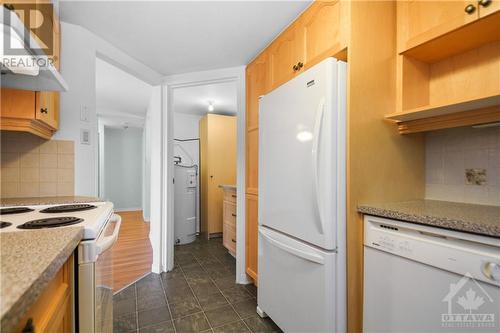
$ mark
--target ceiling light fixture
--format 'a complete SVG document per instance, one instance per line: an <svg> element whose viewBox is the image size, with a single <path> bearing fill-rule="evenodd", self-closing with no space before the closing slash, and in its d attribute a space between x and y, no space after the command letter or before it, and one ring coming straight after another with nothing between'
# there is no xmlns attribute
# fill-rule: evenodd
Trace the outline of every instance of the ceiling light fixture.
<svg viewBox="0 0 500 333"><path fill-rule="evenodd" d="M214 111L214 104L213 102L209 102L208 105L208 111L210 112Z"/></svg>

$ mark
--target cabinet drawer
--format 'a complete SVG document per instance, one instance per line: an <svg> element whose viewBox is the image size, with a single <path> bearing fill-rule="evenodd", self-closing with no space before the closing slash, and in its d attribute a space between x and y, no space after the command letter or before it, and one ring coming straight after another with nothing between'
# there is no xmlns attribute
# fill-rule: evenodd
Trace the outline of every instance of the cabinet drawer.
<svg viewBox="0 0 500 333"><path fill-rule="evenodd" d="M235 227L236 223L236 215L237 217L236 210L236 205L232 203L226 202L224 202L223 205L224 223L228 223Z"/></svg>
<svg viewBox="0 0 500 333"><path fill-rule="evenodd" d="M225 222L223 226L223 244L231 253L236 254L236 228L232 225L230 224Z"/></svg>
<svg viewBox="0 0 500 333"><path fill-rule="evenodd" d="M236 192L229 191L225 191L224 194L224 201L233 202L231 203L236 203L236 199L237 197Z"/></svg>

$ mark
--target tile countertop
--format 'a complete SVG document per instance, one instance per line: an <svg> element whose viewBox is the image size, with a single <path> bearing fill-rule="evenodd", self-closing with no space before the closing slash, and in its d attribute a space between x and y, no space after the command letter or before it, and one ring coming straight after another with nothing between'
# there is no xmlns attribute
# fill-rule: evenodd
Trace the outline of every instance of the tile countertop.
<svg viewBox="0 0 500 333"><path fill-rule="evenodd" d="M0 198L0 207L17 206L35 205L66 204L78 203L99 202L103 201L102 199L94 197L78 196L63 196L59 197L39 197L17 198Z"/></svg>
<svg viewBox="0 0 500 333"><path fill-rule="evenodd" d="M3 331L7 332L13 329L46 287L69 257L77 246L83 235L83 227L66 227L57 229L33 230L18 232L5 232L0 234L0 316L1 320L0 325Z"/></svg>
<svg viewBox="0 0 500 333"><path fill-rule="evenodd" d="M358 211L365 214L394 219L422 224L464 232L496 237L500 238L500 206L490 206L430 200L416 200L403 202L376 204L363 204L358 206Z"/></svg>

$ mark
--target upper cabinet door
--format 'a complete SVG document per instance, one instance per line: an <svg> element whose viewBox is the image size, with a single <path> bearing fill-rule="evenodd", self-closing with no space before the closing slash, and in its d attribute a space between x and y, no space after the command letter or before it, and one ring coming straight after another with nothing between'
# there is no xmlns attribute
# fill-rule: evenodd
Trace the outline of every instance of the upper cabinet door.
<svg viewBox="0 0 500 333"><path fill-rule="evenodd" d="M494 13L500 11L500 0L478 0L479 10L479 16L482 18L489 15Z"/></svg>
<svg viewBox="0 0 500 333"><path fill-rule="evenodd" d="M346 31L345 32L346 25L344 20L347 20L347 15L342 15L342 9L346 9L347 4L337 0L330 0L326 1L318 1L313 3L310 8L301 19L301 26L303 30L305 49L305 56L303 60L305 69L314 65L329 56L334 55L343 49L347 46Z"/></svg>
<svg viewBox="0 0 500 333"><path fill-rule="evenodd" d="M462 1L430 1L413 0L409 1L398 1L397 7L398 15L398 50L400 53L438 37L463 26L479 18L479 6L478 1L474 0Z"/></svg>
<svg viewBox="0 0 500 333"><path fill-rule="evenodd" d="M291 79L299 70L298 66L300 61L303 61L304 55L303 31L295 25L292 25L275 40L269 48L270 78L270 88L273 89Z"/></svg>
<svg viewBox="0 0 500 333"><path fill-rule="evenodd" d="M41 121L56 131L58 129L59 107L59 92L36 92L36 101L35 118Z"/></svg>

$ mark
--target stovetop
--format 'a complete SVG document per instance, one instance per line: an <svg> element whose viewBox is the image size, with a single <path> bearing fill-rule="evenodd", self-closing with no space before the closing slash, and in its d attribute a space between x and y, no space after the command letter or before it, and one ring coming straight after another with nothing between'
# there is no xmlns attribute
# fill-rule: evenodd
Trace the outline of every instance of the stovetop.
<svg viewBox="0 0 500 333"><path fill-rule="evenodd" d="M113 204L110 202L94 202L85 204L53 205L18 207L12 207L2 208L1 213L0 233L5 232L17 232L29 229L52 228L59 228L67 226L83 226L84 230L84 234L83 239L95 239L99 234L105 224L113 213Z"/></svg>

